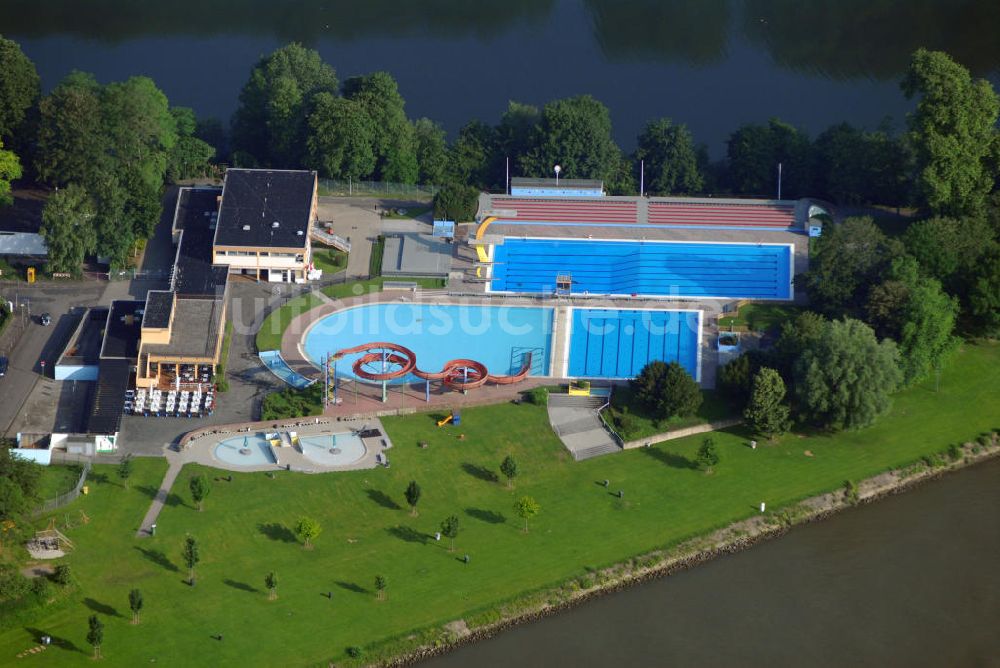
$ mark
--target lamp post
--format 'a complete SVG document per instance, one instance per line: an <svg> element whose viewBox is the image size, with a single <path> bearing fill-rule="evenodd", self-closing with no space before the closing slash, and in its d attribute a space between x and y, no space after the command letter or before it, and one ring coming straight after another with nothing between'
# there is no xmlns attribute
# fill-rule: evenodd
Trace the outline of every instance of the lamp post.
<svg viewBox="0 0 1000 668"><path fill-rule="evenodd" d="M558 189L559 181L559 175L561 171L562 167L558 164L554 166L555 177L556 179L556 186Z"/></svg>

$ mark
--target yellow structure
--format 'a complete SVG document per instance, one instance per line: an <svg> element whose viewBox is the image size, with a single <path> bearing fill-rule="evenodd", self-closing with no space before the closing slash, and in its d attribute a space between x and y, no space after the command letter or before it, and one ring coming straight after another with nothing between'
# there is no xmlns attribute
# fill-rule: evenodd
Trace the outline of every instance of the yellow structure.
<svg viewBox="0 0 1000 668"><path fill-rule="evenodd" d="M496 217L487 217L479 226L476 233L475 238L478 242L482 240L489 225L496 220ZM485 245L481 244L476 244L478 261L483 262L489 262L489 257Z"/></svg>
<svg viewBox="0 0 1000 668"><path fill-rule="evenodd" d="M34 283L36 279L36 271L34 267L27 267L27 283Z"/></svg>
<svg viewBox="0 0 1000 668"><path fill-rule="evenodd" d="M590 381L583 381L577 381L569 385L568 390L568 394L571 396L591 396L591 385Z"/></svg>

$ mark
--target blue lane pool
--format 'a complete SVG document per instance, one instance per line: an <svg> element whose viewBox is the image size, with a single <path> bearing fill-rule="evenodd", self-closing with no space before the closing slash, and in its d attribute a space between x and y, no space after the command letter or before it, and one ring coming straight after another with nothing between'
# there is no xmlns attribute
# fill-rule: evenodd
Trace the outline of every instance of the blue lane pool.
<svg viewBox="0 0 1000 668"><path fill-rule="evenodd" d="M310 359L319 366L324 355L361 344L380 341L395 343L411 349L416 355L418 368L428 371L439 371L447 360L459 358L469 358L485 364L490 373L500 375L514 373L520 370L525 353L532 352L531 375L548 375L549 367L553 313L551 308L395 303L363 305L334 313L318 322L307 331L303 348ZM346 356L337 362L337 372L345 377L353 376L351 366L360 354ZM413 377L402 380L411 381L418 380Z"/></svg>
<svg viewBox="0 0 1000 668"><path fill-rule="evenodd" d="M588 240L565 239L506 238L503 244L494 246L491 291L545 293L555 291L557 275L569 274L572 278L572 292L617 295L658 295L688 297L791 299L792 246L787 245Z"/></svg>
<svg viewBox="0 0 1000 668"><path fill-rule="evenodd" d="M700 311L668 311L585 309L573 309L568 372L569 376L616 378L628 378L636 376L647 363L654 360L677 361L695 378L700 380L698 353L700 326Z"/></svg>

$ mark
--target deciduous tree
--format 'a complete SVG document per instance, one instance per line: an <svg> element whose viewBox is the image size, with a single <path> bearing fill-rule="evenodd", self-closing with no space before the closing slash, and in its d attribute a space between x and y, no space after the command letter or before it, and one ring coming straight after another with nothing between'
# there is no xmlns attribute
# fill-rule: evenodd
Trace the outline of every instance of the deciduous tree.
<svg viewBox="0 0 1000 668"><path fill-rule="evenodd" d="M11 139L22 126L29 110L36 102L40 93L40 78L32 61L23 52L18 43L0 36L0 139Z"/></svg>
<svg viewBox="0 0 1000 668"><path fill-rule="evenodd" d="M416 481L410 481L410 482L405 491L405 497L408 504L411 508L411 516L417 516L417 505L421 496L422 491L419 485Z"/></svg>
<svg viewBox="0 0 1000 668"><path fill-rule="evenodd" d="M52 194L47 200L43 209L40 231L48 249L48 266L52 272L66 272L79 275L86 255L94 253L97 247L97 236L95 224L96 211L92 200L84 188L76 184L70 185Z"/></svg>
<svg viewBox="0 0 1000 668"><path fill-rule="evenodd" d="M748 124L740 127L731 135L727 143L728 175L733 190L739 195L772 198L777 196L778 164L782 164L782 197L786 199L810 195L814 185L814 164L812 148L808 137L792 126L778 119L771 119L767 125Z"/></svg>
<svg viewBox="0 0 1000 668"><path fill-rule="evenodd" d="M670 118L661 118L647 124L638 139L638 147L635 154L635 163L645 160L645 190L652 195L695 194L702 190L704 183L698 164L697 154L691 134L684 124L676 125Z"/></svg>
<svg viewBox="0 0 1000 668"><path fill-rule="evenodd" d="M703 441L697 453L697 463L699 468L706 473L711 473L716 465L718 465L720 459L714 438L707 436Z"/></svg>
<svg viewBox="0 0 1000 668"><path fill-rule="evenodd" d="M516 461L512 455L507 455L502 462L500 466L500 470L507 480L507 487L510 488L513 486L513 480L518 474L518 466Z"/></svg>
<svg viewBox="0 0 1000 668"><path fill-rule="evenodd" d="M195 568L200 560L200 552L197 540L192 536L188 535L185 539L182 550L182 558L183 562L188 569L189 576L188 580L190 585L194 587L195 581Z"/></svg>
<svg viewBox="0 0 1000 668"><path fill-rule="evenodd" d="M427 118L419 118L413 123L416 146L416 157L419 168L418 183L432 185L440 185L444 183L448 165L448 154L444 130L435 122Z"/></svg>
<svg viewBox="0 0 1000 668"><path fill-rule="evenodd" d="M539 503L532 496L521 496L515 502L514 509L518 516L524 520L524 527L523 531L527 533L529 529L529 520L534 517L539 513L541 508Z"/></svg>
<svg viewBox="0 0 1000 668"><path fill-rule="evenodd" d="M128 489L129 483L129 479L133 471L132 454L126 454L120 462L117 471L118 477L122 480L125 488Z"/></svg>
<svg viewBox="0 0 1000 668"><path fill-rule="evenodd" d="M11 182L22 176L22 170L19 158L11 151L3 150L4 143L0 139L0 205L7 205L11 204L13 200L11 194Z"/></svg>
<svg viewBox="0 0 1000 668"><path fill-rule="evenodd" d="M303 544L306 549L311 549L313 540L319 536L322 530L320 523L315 519L308 517L302 517L297 522L294 529L295 534L303 541Z"/></svg>
<svg viewBox="0 0 1000 668"><path fill-rule="evenodd" d="M677 361L667 363L657 360L648 363L631 383L638 399L647 405L659 418L663 419L674 416L689 416L698 411L703 399L697 383Z"/></svg>
<svg viewBox="0 0 1000 668"><path fill-rule="evenodd" d="M459 531L459 517L452 515L446 518L441 524L441 531L442 535L450 539L450 546L449 551L454 551L454 543Z"/></svg>
<svg viewBox="0 0 1000 668"><path fill-rule="evenodd" d="M384 600L386 595L385 591L387 587L387 580L385 576L381 575L376 575L374 581L376 592L376 596L378 600Z"/></svg>
<svg viewBox="0 0 1000 668"><path fill-rule="evenodd" d="M95 613L88 618L88 625L87 642L92 645L94 652L94 658L98 660L101 656L101 648L104 636L104 624Z"/></svg>
<svg viewBox="0 0 1000 668"><path fill-rule="evenodd" d="M209 480L205 474L199 474L191 477L189 481L189 489L193 500L198 506L199 511L203 511L203 502L209 493L211 488Z"/></svg>
<svg viewBox="0 0 1000 668"><path fill-rule="evenodd" d="M786 391L785 385L779 373L773 369L765 367L759 370L754 377L753 386L749 401L743 413L744 418L755 432L763 435L770 439L787 431L790 425L789 408L784 402Z"/></svg>
<svg viewBox="0 0 1000 668"><path fill-rule="evenodd" d="M268 596L269 600L275 600L277 596L278 577L274 571L271 571L265 575L264 584L268 591Z"/></svg>
<svg viewBox="0 0 1000 668"><path fill-rule="evenodd" d="M144 606L144 599L141 590L134 588L129 591L129 607L132 613L132 624L140 624L141 612Z"/></svg>

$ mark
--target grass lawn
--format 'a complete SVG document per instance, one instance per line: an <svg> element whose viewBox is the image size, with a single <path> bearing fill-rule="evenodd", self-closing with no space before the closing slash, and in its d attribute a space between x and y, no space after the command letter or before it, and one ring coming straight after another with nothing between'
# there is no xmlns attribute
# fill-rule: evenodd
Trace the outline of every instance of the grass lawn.
<svg viewBox="0 0 1000 668"><path fill-rule="evenodd" d="M612 395L612 403L606 416L618 430L613 420L626 406L632 418L633 430L627 433L618 432L627 440L636 440L656 434L738 416L738 412L722 394L712 390L702 390L703 401L696 415L684 418L674 417L667 420L659 420L653 417L645 405L636 399L630 387L616 387Z"/></svg>
<svg viewBox="0 0 1000 668"><path fill-rule="evenodd" d="M692 465L700 436L575 463L550 431L544 408L523 403L464 409L461 427L435 427L435 413L384 419L396 447L390 453L392 468L332 474L234 474L232 482L214 481L202 513L191 502L187 482L193 473L215 471L188 465L178 479L152 539L133 536L167 464L160 459L137 459L130 490L121 487L111 466L96 466L90 495L76 500L67 510L84 509L93 521L66 531L78 548L67 558L80 584L80 594L30 624L0 632L0 647L8 648L7 658L33 645L41 629L55 637L54 647L29 659L34 666L90 665L86 617L97 610L106 624L102 651L107 665L314 665L344 661L346 648L404 636L415 630L484 612L521 592L543 588L646 551L671 544L754 514L761 500L772 509L912 461L1000 425L1000 396L992 385L1000 370L1000 345L966 345L942 376L938 393L932 380L898 395L893 412L874 427L861 432L807 437L790 435L752 451L740 430L715 433L722 461L710 477ZM197 587L187 587L179 550L189 532L202 546ZM289 530L301 515L317 519L324 529L312 551L301 548ZM526 535L511 507L519 494L533 495L542 507ZM514 454L521 470L514 493L491 478L506 454ZM461 520L455 553L430 537L452 513ZM140 627L128 624L127 594L133 586L143 590L146 606ZM416 518L406 508L402 493L411 479L423 488ZM278 601L269 602L262 581L271 569L279 575ZM373 583L376 574L387 578L386 601L376 601ZM620 500L597 482L606 478L626 495Z"/></svg>
<svg viewBox="0 0 1000 668"><path fill-rule="evenodd" d="M51 465L43 468L39 486L39 499L43 501L52 499L73 489L80 477L82 467L75 465Z"/></svg>
<svg viewBox="0 0 1000 668"><path fill-rule="evenodd" d="M373 277L380 276L382 263L385 247L385 235L378 235L372 244L369 262L369 275Z"/></svg>
<svg viewBox="0 0 1000 668"><path fill-rule="evenodd" d="M385 214L383 218L391 220L404 220L417 219L432 210L432 206L423 206L419 207L406 208L406 214L397 213L398 209L393 209L391 213Z"/></svg>
<svg viewBox="0 0 1000 668"><path fill-rule="evenodd" d="M767 303L750 303L741 307L736 316L724 317L719 320L720 330L733 326L739 327L744 326L754 331L778 330L783 322L793 319L802 309L791 305Z"/></svg>
<svg viewBox="0 0 1000 668"><path fill-rule="evenodd" d="M368 293L381 291L384 281L415 283L423 288L432 289L438 289L446 286L446 279L419 277L411 278L380 277L371 279L328 286L320 290L331 299L340 299L363 295Z"/></svg>
<svg viewBox="0 0 1000 668"><path fill-rule="evenodd" d="M276 350L280 348L282 334L294 317L310 310L322 302L321 298L311 293L307 293L289 301L268 315L262 324L256 336L256 346L258 351Z"/></svg>
<svg viewBox="0 0 1000 668"><path fill-rule="evenodd" d="M332 275L345 269L348 262L348 253L335 248L326 248L315 244L313 248L312 258L316 268L321 270L326 274Z"/></svg>

